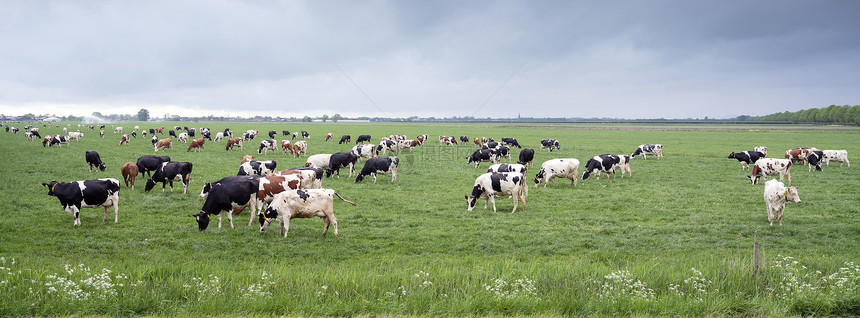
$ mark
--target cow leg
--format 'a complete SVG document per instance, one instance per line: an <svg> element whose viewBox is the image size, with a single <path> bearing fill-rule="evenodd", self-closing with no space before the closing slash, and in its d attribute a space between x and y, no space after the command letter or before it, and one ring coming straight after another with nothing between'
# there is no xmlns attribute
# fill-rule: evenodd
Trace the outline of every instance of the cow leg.
<svg viewBox="0 0 860 318"><path fill-rule="evenodd" d="M392 174L392 182L396 181L397 174L397 170L394 170Z"/></svg>
<svg viewBox="0 0 860 318"><path fill-rule="evenodd" d="M520 193L521 197L523 211L526 211L526 204L527 192L524 196L522 192Z"/></svg>
<svg viewBox="0 0 860 318"><path fill-rule="evenodd" d="M513 213L515 213L518 205L518 203L521 193L512 193L513 200L514 202L514 206L512 212Z"/></svg>
<svg viewBox="0 0 860 318"><path fill-rule="evenodd" d="M220 230L222 223L222 213L219 213L218 216L218 227Z"/></svg>
<svg viewBox="0 0 860 318"><path fill-rule="evenodd" d="M492 204L492 205L494 209L494 213L498 212L497 211L495 203L494 195L489 195L488 198L490 202L491 200Z"/></svg>
<svg viewBox="0 0 860 318"><path fill-rule="evenodd" d="M80 226L80 211L77 207L73 206L69 206L71 207L66 208L66 212L72 214L74 222L73 221L74 226Z"/></svg>
<svg viewBox="0 0 860 318"><path fill-rule="evenodd" d="M233 229L235 228L233 222L232 213L226 213L227 215L228 220L230 223L231 229ZM222 214L224 214L223 212Z"/></svg>
<svg viewBox="0 0 860 318"><path fill-rule="evenodd" d="M376 173L372 173L371 175L372 177L373 183L376 183L377 179L376 177Z"/></svg>
<svg viewBox="0 0 860 318"><path fill-rule="evenodd" d="M281 231L281 235L285 238L287 238L289 229L289 223L290 219L288 215L287 217L283 218L280 226Z"/></svg>
<svg viewBox="0 0 860 318"><path fill-rule="evenodd" d="M105 205L104 208L104 213L103 222L105 222L108 214L109 205Z"/></svg>
<svg viewBox="0 0 860 318"><path fill-rule="evenodd" d="M777 217L779 221L779 225L782 226L782 220L784 209L785 207L783 206L782 208L777 210Z"/></svg>
<svg viewBox="0 0 860 318"><path fill-rule="evenodd" d="M768 221L770 222L770 226L774 225L773 224L774 215L773 212L773 208L769 205L771 204L767 204L767 207L766 207L768 215Z"/></svg>

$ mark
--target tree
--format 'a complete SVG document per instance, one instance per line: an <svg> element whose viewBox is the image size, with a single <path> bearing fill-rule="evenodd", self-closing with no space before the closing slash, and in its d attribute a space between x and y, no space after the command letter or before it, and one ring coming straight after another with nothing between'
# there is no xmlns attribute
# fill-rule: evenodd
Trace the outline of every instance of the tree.
<svg viewBox="0 0 860 318"><path fill-rule="evenodd" d="M138 113L137 114L137 120L140 121L148 121L150 117L149 111L146 109L140 109Z"/></svg>
<svg viewBox="0 0 860 318"><path fill-rule="evenodd" d="M333 123L334 122L337 122L338 120L342 119L342 116L339 114L334 114L332 118Z"/></svg>
<svg viewBox="0 0 860 318"><path fill-rule="evenodd" d="M103 115L99 112L93 112L92 115L94 117L103 117Z"/></svg>
<svg viewBox="0 0 860 318"><path fill-rule="evenodd" d="M304 116L302 120L302 122L312 122L312 118L308 116Z"/></svg>
<svg viewBox="0 0 860 318"><path fill-rule="evenodd" d="M321 118L322 122L325 123L329 118L329 116L327 115L323 115Z"/></svg>

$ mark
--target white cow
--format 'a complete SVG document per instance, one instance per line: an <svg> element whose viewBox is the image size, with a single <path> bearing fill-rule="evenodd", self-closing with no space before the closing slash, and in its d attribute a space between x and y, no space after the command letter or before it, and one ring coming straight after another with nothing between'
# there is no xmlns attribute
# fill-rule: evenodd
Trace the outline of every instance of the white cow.
<svg viewBox="0 0 860 318"><path fill-rule="evenodd" d="M772 227L774 219L774 212L776 212L776 217L779 221L779 226L783 225L782 220L785 204L788 200L795 203L801 203L798 193L798 187L787 187L781 182L774 179L766 182L764 192L764 197L768 214L768 219Z"/></svg>
<svg viewBox="0 0 860 318"><path fill-rule="evenodd" d="M540 170L534 179L535 183L535 187L538 187L542 180L545 179L545 188L551 179L554 185L556 184L554 178L559 177L570 179L572 185L576 186L579 177L578 172L580 165L579 159L571 158L565 158L561 159L552 159L544 162L541 166Z"/></svg>
<svg viewBox="0 0 860 318"><path fill-rule="evenodd" d="M353 147L351 151L354 154L359 157L359 161L362 157L368 159L372 158L376 156L375 145L371 144L361 144Z"/></svg>
<svg viewBox="0 0 860 318"><path fill-rule="evenodd" d="M748 177L753 185L757 184L758 180L766 178L766 176L774 176L778 175L781 182L786 176L790 187L791 183L791 179L790 170L792 163L790 159L761 158L757 161L753 167L751 173Z"/></svg>
<svg viewBox="0 0 860 318"><path fill-rule="evenodd" d="M487 203L492 202L494 212L496 212L495 200L494 197L508 195L512 196L514 201L514 207L512 213L516 212L518 201L521 199L523 203L523 210L526 210L526 197L524 193L524 188L527 188L524 175L515 171L510 173L486 173L478 177L475 182L471 195L466 195L467 205L467 211L472 211L476 204L478 199L485 198L485 210L487 207Z"/></svg>
<svg viewBox="0 0 860 318"><path fill-rule="evenodd" d="M222 132L218 132L214 138L213 141L216 142L221 141L224 137L224 133Z"/></svg>
<svg viewBox="0 0 860 318"><path fill-rule="evenodd" d="M756 146L758 147L754 147L754 151L760 152L765 155L763 156L766 157L767 155L767 149L769 149L765 146Z"/></svg>
<svg viewBox="0 0 860 318"><path fill-rule="evenodd" d="M332 154L318 154L316 155L309 156L306 162L305 167L311 167L323 169L328 169L330 160Z"/></svg>
<svg viewBox="0 0 860 318"><path fill-rule="evenodd" d="M83 133L77 131L75 132L71 132L68 134L69 138L73 138L77 141L78 141L83 137Z"/></svg>
<svg viewBox="0 0 860 318"><path fill-rule="evenodd" d="M272 221L276 220L280 222L280 233L285 239L288 235L290 218L310 218L316 215L324 219L324 227L323 236L327 233L329 226L333 224L335 236L338 236L338 229L337 220L333 212L333 199L335 195L342 200L355 206L356 204L343 198L333 189L305 189L301 190L287 190L276 195L273 199L271 204L264 212L259 215L261 225L260 232L264 233Z"/></svg>
<svg viewBox="0 0 860 318"><path fill-rule="evenodd" d="M114 130L114 132L115 134L120 133L124 132L123 131L123 127L119 126L121 127L116 127Z"/></svg>
<svg viewBox="0 0 860 318"><path fill-rule="evenodd" d="M498 164L493 164L488 168L488 172L506 173L509 172L517 172L525 174L527 169L524 165L520 164L509 164L502 163Z"/></svg>
<svg viewBox="0 0 860 318"><path fill-rule="evenodd" d="M824 157L823 159L829 168L829 161L836 161L840 162L840 168L846 162L850 168L850 162L847 157L848 153L847 150L823 150Z"/></svg>

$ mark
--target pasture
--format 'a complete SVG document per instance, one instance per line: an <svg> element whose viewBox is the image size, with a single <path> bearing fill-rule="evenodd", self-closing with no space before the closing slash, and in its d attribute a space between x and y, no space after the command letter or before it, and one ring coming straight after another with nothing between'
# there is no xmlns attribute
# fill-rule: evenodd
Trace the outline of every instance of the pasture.
<svg viewBox="0 0 860 318"><path fill-rule="evenodd" d="M119 197L119 223L101 222L103 208L82 209L81 226L76 228L55 197L48 196L41 182L82 180L109 177L121 180L120 166L154 153L150 139L140 136L120 148L120 137L108 124L103 140L96 131L81 129L85 136L68 147L46 147L19 134L0 132L0 262L0 316L61 315L271 315L326 316L377 315L698 315L860 315L860 168L832 164L820 173L795 164L790 173L804 203L787 205L783 226L768 226L761 184L752 186L736 160L726 158L730 152L768 146L768 157L780 158L788 148L848 149L849 160L860 154L860 129L781 126L771 127L719 126L685 127L601 125L342 123L213 123L192 123L217 132L228 127L238 134L252 128L261 133L242 150L224 151L224 142L206 141L204 152L186 152L187 145L174 140L173 148L156 154L194 163L189 193L183 196L181 183L174 182L174 190L144 192L145 177L139 175L135 190L122 187ZM426 145L400 153L401 168L395 183L386 175L356 184L342 168L340 178L325 178L322 187L334 189L357 206L334 200L340 235L322 237L322 219L293 219L287 239L278 236L274 226L261 235L258 223L247 227L248 210L234 216L235 230L212 223L207 231L199 233L192 214L199 212L204 200L198 197L203 183L237 174L241 156L251 154L258 160L276 160L279 170L303 166L305 159L276 154L258 155L256 149L269 130L283 131L309 131L308 155L349 151L358 135L369 134L376 145L382 136L429 134ZM498 214L480 204L468 213L465 200L477 178L490 164L468 165L465 158L477 148L473 145L439 146L437 136L515 137L522 146L536 149L535 167L529 170L527 208L511 215L512 199L497 197ZM639 144L663 143L664 160L633 158L631 178L590 178L573 187L567 179L536 189L532 181L542 162L554 158L578 158L583 166L590 157L606 153L630 155ZM108 170L88 172L84 151L98 150ZM128 134L136 124L145 129L163 125L166 129L191 123L120 123ZM561 151L540 151L540 139L559 139ZM761 244L759 275L753 276L753 243ZM40 127L42 136L61 133L60 129ZM337 144L343 134L352 134L352 144ZM329 131L334 140L323 141ZM513 149L513 162L520 149Z"/></svg>

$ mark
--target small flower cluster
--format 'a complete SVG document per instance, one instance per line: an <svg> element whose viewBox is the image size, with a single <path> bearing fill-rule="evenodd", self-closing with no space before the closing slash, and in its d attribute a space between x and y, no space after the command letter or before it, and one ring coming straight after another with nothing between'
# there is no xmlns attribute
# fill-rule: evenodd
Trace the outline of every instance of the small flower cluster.
<svg viewBox="0 0 860 318"><path fill-rule="evenodd" d="M59 274L55 274L47 275L45 284L48 294L56 294L76 300L88 300L92 297L103 299L110 297L117 297L119 289L124 287L129 280L127 276L123 274L111 276L112 271L105 268L99 273L91 273L90 268L82 264L75 266L66 264L64 267L65 273L69 276L63 276ZM131 283L130 286L135 287L137 283Z"/></svg>
<svg viewBox="0 0 860 318"><path fill-rule="evenodd" d="M683 285L670 284L669 289L676 292L680 296L690 296L694 300L699 302L703 301L703 297L709 294L708 288L713 282L703 277L702 273L695 268L691 268L694 275L684 280ZM719 289L714 289L714 293L718 293Z"/></svg>
<svg viewBox="0 0 860 318"><path fill-rule="evenodd" d="M842 267L836 272L823 278L822 280L829 283L830 294L834 296L841 294L855 293L860 291L860 265L856 265L852 262L845 262L843 267Z"/></svg>
<svg viewBox="0 0 860 318"><path fill-rule="evenodd" d="M217 296L221 294L221 286L219 278L213 274L210 274L207 279L195 277L192 277L192 285L184 284L183 287L186 291L190 291L197 295L197 299L200 300L205 296Z"/></svg>
<svg viewBox="0 0 860 318"><path fill-rule="evenodd" d="M815 286L812 282L818 281L817 277L821 272L807 273L803 273L807 270L806 266L801 265L793 257L778 255L772 268L776 271L781 271L783 275L782 279L776 283L776 288L769 288L769 291L780 297L784 298L792 295L809 293L817 291L821 287Z"/></svg>
<svg viewBox="0 0 860 318"><path fill-rule="evenodd" d="M243 290L243 297L249 298L262 297L268 297L272 295L271 288L275 282L272 280L270 275L263 270L261 278L262 283L256 284L251 284L250 286Z"/></svg>
<svg viewBox="0 0 860 318"><path fill-rule="evenodd" d="M1 280L0 281L0 285L4 285L9 283L9 278L13 275L11 266L15 266L15 259L11 257L11 264L7 265L10 266L11 267L4 267L7 266L5 257L0 257L0 264L4 265L0 267L0 273L1 273L5 271L7 275L7 277Z"/></svg>
<svg viewBox="0 0 860 318"><path fill-rule="evenodd" d="M628 296L634 298L649 301L655 299L655 293L653 289L648 288L644 282L634 278L632 274L626 270L619 270L604 276L604 280L599 289L599 299L610 299L613 303L620 299Z"/></svg>
<svg viewBox="0 0 860 318"><path fill-rule="evenodd" d="M385 292L385 296L389 298L404 297L407 295L407 290L404 286L400 285L394 292Z"/></svg>
<svg viewBox="0 0 860 318"><path fill-rule="evenodd" d="M498 299L532 298L539 299L534 281L526 277L511 282L509 282L499 278L493 280L492 284L484 284L485 291L491 294Z"/></svg>
<svg viewBox="0 0 860 318"><path fill-rule="evenodd" d="M423 281L420 285L421 287L426 288L432 286L433 284L430 280L430 274L420 270L412 277L418 278L418 280Z"/></svg>
<svg viewBox="0 0 860 318"><path fill-rule="evenodd" d="M330 288L326 285L322 285L320 290L316 292L316 296L321 297L331 295L339 296L339 292L335 290L334 289L333 293L329 293L328 288Z"/></svg>

